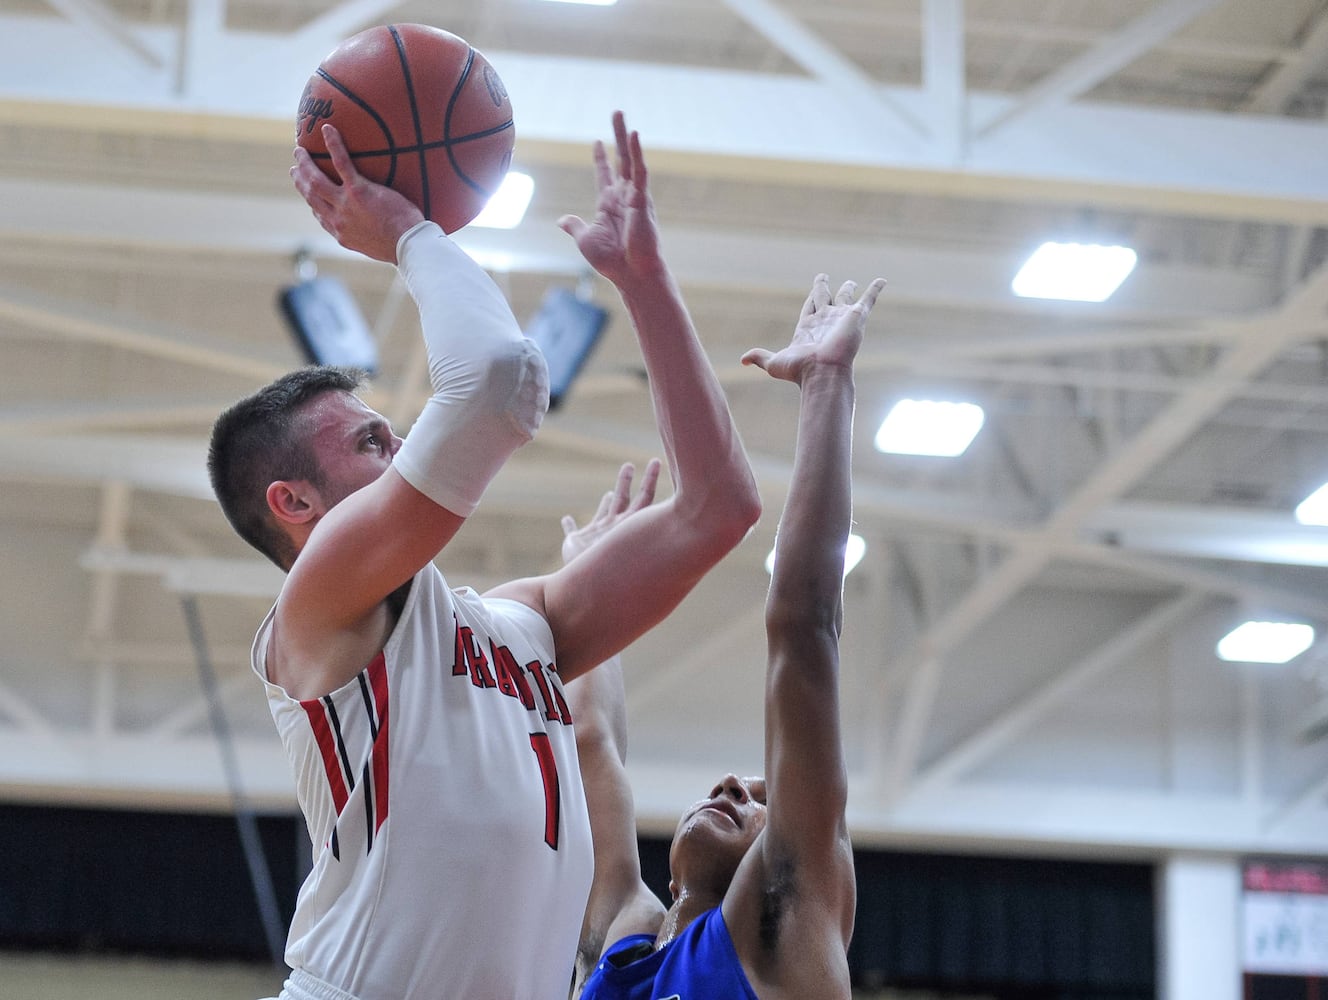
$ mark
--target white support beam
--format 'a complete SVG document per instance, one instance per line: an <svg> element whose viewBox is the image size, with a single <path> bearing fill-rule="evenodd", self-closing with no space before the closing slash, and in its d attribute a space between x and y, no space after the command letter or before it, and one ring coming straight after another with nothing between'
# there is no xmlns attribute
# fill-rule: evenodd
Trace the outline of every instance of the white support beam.
<svg viewBox="0 0 1328 1000"><path fill-rule="evenodd" d="M848 823L855 845L931 850L952 849L1072 854L1096 857L1151 858L1162 852L1189 850L1279 854L1328 854L1328 812L1321 803L1310 803L1276 830L1262 831L1259 820L1237 796L1119 789L1121 788L966 782L962 787L932 786L915 790L895 805L881 802L858 774L849 773ZM714 782L713 767L664 765L629 759L628 766L641 830L652 834L671 835L683 810Z"/></svg>
<svg viewBox="0 0 1328 1000"><path fill-rule="evenodd" d="M0 407L0 437L25 432L39 432L44 435L121 430L149 431L191 424L209 424L233 399L172 405L164 398L156 404L138 402L114 404L66 401L25 406Z"/></svg>
<svg viewBox="0 0 1328 1000"><path fill-rule="evenodd" d="M885 667L888 676L903 678L903 695L898 711L898 723L887 745L884 728L870 757L884 768L874 776L879 796L888 803L900 797L914 779L923 744L935 708L947 654L1025 586L1051 559L1053 541L1049 534L1039 534L1014 551L949 610L931 622L916 640L907 656ZM877 716L885 715L883 706Z"/></svg>
<svg viewBox="0 0 1328 1000"><path fill-rule="evenodd" d="M0 481L44 479L66 482L92 483L110 479L119 479L137 488L190 498L212 500L214 496L206 472L206 441L182 442L177 438L136 435L132 437L93 434L43 437L38 449L26 435L0 435Z"/></svg>
<svg viewBox="0 0 1328 1000"><path fill-rule="evenodd" d="M1154 8L1096 44L1087 52L1041 79L1013 105L983 121L977 129L979 136L988 137L1014 120L1054 104L1068 103L1085 93L1173 34L1200 14L1222 2L1222 0L1160 0Z"/></svg>
<svg viewBox="0 0 1328 1000"><path fill-rule="evenodd" d="M206 729L209 723L210 706L206 698L201 695L179 706L169 714L160 717L142 733L145 737L163 740L183 736L186 731L196 726ZM220 682L217 693L222 705L238 694L251 694L258 688L258 682L247 662L243 670L235 673ZM185 658L193 658L192 650Z"/></svg>
<svg viewBox="0 0 1328 1000"><path fill-rule="evenodd" d="M672 660L668 670L656 670L645 681L632 684L627 692L626 709L629 717L648 710L655 701L697 673L713 668L721 653L739 639L762 627L764 620L764 607L759 604L736 613L730 610L730 619L723 628L709 635L703 643L689 646L687 657Z"/></svg>
<svg viewBox="0 0 1328 1000"><path fill-rule="evenodd" d="M896 370L941 375L950 379L1000 383L1006 385L1038 385L1157 394L1172 394L1183 391L1193 380L1188 377L1161 373L1055 364L1047 365L1000 362L982 363L959 360L964 354L981 352L984 347L997 354L1005 347L1042 346L1031 340L1020 342L1011 340L1001 344L962 343L941 348L919 344L910 352L908 344L892 341L884 350L874 350L858 361L857 369L864 372ZM1328 388L1318 385L1258 381L1241 385L1236 394L1239 398L1264 400L1292 404L1309 409L1328 409ZM1153 341L1168 345L1173 343L1167 328L1158 328ZM1208 336L1195 335L1189 342L1221 341L1221 333L1214 331ZM1144 340L1136 339L1132 345L1137 346Z"/></svg>
<svg viewBox="0 0 1328 1000"><path fill-rule="evenodd" d="M98 343L171 361L259 379L265 381L284 373L290 366L263 359L243 356L216 348L208 339L191 331L167 330L140 318L116 315L105 309L97 309L11 287L0 287L0 319L82 342Z"/></svg>
<svg viewBox="0 0 1328 1000"><path fill-rule="evenodd" d="M48 4L81 28L87 29L100 41L109 41L113 51L129 53L140 63L155 69L161 68L165 63L152 48L144 44L134 32L113 9L98 0L45 0Z"/></svg>
<svg viewBox="0 0 1328 1000"><path fill-rule="evenodd" d="M1281 269L1282 273L1281 283L1285 294L1290 293L1303 277L1308 257L1316 232L1316 227L1305 225L1291 227Z"/></svg>
<svg viewBox="0 0 1328 1000"><path fill-rule="evenodd" d="M908 677L898 727L892 746L880 746L876 759L887 762L879 779L881 795L889 802L904 791L915 772L925 730L931 718L947 651L955 648L1047 566L1097 509L1119 497L1230 400L1236 387L1257 375L1290 344L1311 335L1299 323L1249 323L1245 339L1233 345L1210 371L1167 405L1132 439L1096 468L1042 527L917 638L911 651L887 669ZM1328 292L1328 268L1324 269L1280 310L1283 317L1313 317Z"/></svg>
<svg viewBox="0 0 1328 1000"><path fill-rule="evenodd" d="M1237 574L1215 570L1205 571L1193 566L1101 544L1071 543L1061 547L1058 556L1069 561L1135 574L1150 579L1275 609L1287 614L1304 616L1308 621L1320 621L1325 614L1325 602L1316 595L1299 589L1293 590L1243 579Z"/></svg>
<svg viewBox="0 0 1328 1000"><path fill-rule="evenodd" d="M1264 796L1264 736L1262 720L1262 703L1259 673L1248 667L1240 674L1238 756L1240 769L1239 776L1239 793L1248 807L1256 813L1261 809Z"/></svg>
<svg viewBox="0 0 1328 1000"><path fill-rule="evenodd" d="M894 301L1002 310L1011 314L1063 316L1067 321L1090 314L1083 303L1063 303L1016 297L1009 284L1022 262L1024 247L1011 246L1005 254L867 238L825 237L678 225L667 229L667 240L679 282L692 287L725 287L802 294L810 281L809 264L836 276L888 275ZM194 250L292 253L302 245L321 255L345 258L346 253L316 225L306 206L288 197L261 197L135 189L132 198L116 186L0 179L0 234L61 242L112 240L137 246ZM1110 301L1092 306L1095 322L1152 322L1158 325L1245 315L1272 308L1282 290L1276 277L1228 269L1158 262L1142 266ZM149 354L267 380L285 370L275 349L263 357L244 357L218 350L187 331L154 331L126 316L107 318L0 285L0 314L67 336L110 343ZM485 268L498 272L528 272L575 277L585 274L585 262L553 218L531 215L512 231L463 228L455 241ZM1062 338L1072 350L1077 337L1091 344L1093 335L1074 330ZM1137 339L1167 339L1138 329L1121 334Z"/></svg>
<svg viewBox="0 0 1328 1000"><path fill-rule="evenodd" d="M162 739L124 734L100 737L82 731L50 731L36 738L30 732L0 727L0 794L8 798L128 805L138 808L233 808L233 800L223 772L220 750L212 736ZM275 729L268 738L240 737L235 741L248 803L260 809L294 810L295 799L290 770Z"/></svg>
<svg viewBox="0 0 1328 1000"><path fill-rule="evenodd" d="M1295 57L1279 64L1274 71L1261 82L1245 104L1245 111L1272 114L1281 114L1293 96L1328 64L1328 13L1320 11L1308 32L1297 46Z"/></svg>
<svg viewBox="0 0 1328 1000"><path fill-rule="evenodd" d="M177 68L176 89L181 96L187 97L196 94L210 75L216 72L215 58L216 42L225 32L225 0L188 0L186 21L180 44L180 55Z"/></svg>
<svg viewBox="0 0 1328 1000"><path fill-rule="evenodd" d="M1279 514L1205 506L1132 502L1118 502L1093 513L1083 524L1084 532L1126 549L1169 555L1279 565L1328 567L1328 527L1298 524L1289 511Z"/></svg>
<svg viewBox="0 0 1328 1000"><path fill-rule="evenodd" d="M101 659L117 664L188 669L194 658L193 648L185 641L154 641L114 640L97 646L84 640L75 648L74 655L81 662L92 662ZM248 667L250 652L250 644L232 641L231 643L210 646L211 660L220 668Z"/></svg>
<svg viewBox="0 0 1328 1000"><path fill-rule="evenodd" d="M106 647L115 637L116 606L119 588L118 574L105 570L94 573L84 642L91 648ZM117 550L124 547L129 519L132 490L123 480L113 479L104 483L95 545L102 549ZM93 663L92 730L99 735L109 735L114 727L116 704L116 664L110 659L99 657Z"/></svg>
<svg viewBox="0 0 1328 1000"><path fill-rule="evenodd" d="M958 166L964 161L968 128L966 95L964 13L964 0L925 0L923 10L923 91L932 110L929 120L933 123L933 139L941 161Z"/></svg>
<svg viewBox="0 0 1328 1000"><path fill-rule="evenodd" d="M1144 646L1196 613L1204 604L1207 595L1190 592L1152 610L1104 642L1082 659L1066 668L1019 701L998 714L977 731L940 757L918 775L915 786L919 789L952 784L1021 734L1047 713Z"/></svg>
<svg viewBox="0 0 1328 1000"><path fill-rule="evenodd" d="M961 171L939 159L931 143L902 126L884 132L864 127L838 98L835 86L817 78L492 51L487 54L501 73L519 114L519 160L583 164L590 141L604 137L610 112L620 106L633 108L633 122L649 140L653 164L715 176L753 178L1015 200L1036 198L1108 208L1141 208L1213 218L1272 219L1302 224L1328 219L1328 180L1318 168L1328 155L1328 129L1321 123L1266 117L1077 103L1043 108L1038 116L1026 116L973 147ZM218 74L204 92L185 102L172 92L168 80L138 81L106 66L105 53L65 22L0 14L0 122L239 138L289 147L290 120L304 81L326 52L322 46L296 51L286 36L236 31L216 40L219 62L248 66L250 72ZM920 88L886 87L880 93L919 119L930 109ZM1002 115L1016 103L1004 95L969 93L974 121ZM143 29L167 48L176 40L166 29ZM58 73L43 54L62 53ZM1109 135L1110 156L1101 152ZM815 120L819 128L796 127Z"/></svg>
<svg viewBox="0 0 1328 1000"><path fill-rule="evenodd" d="M771 0L723 0L724 4L740 16L750 27L775 45L791 59L819 79L830 85L838 99L863 115L866 121L886 125L901 123L917 136L927 136L927 126L910 112L890 100L880 86L842 54ZM890 116L881 115L887 109ZM880 134L879 129L867 128ZM881 138L886 141L888 133Z"/></svg>
<svg viewBox="0 0 1328 1000"><path fill-rule="evenodd" d="M17 724L18 730L22 733L45 737L53 736L54 732L52 724L41 711L15 689L0 680L0 717L7 718Z"/></svg>
<svg viewBox="0 0 1328 1000"><path fill-rule="evenodd" d="M1291 828L1306 815L1322 815L1328 799L1328 774L1324 774L1312 782L1301 792L1288 802L1268 811L1261 820L1265 833L1273 834Z"/></svg>
<svg viewBox="0 0 1328 1000"><path fill-rule="evenodd" d="M297 50L326 47L329 52L337 43L380 19L400 5L401 0L345 0L320 14L301 28L290 39L292 47ZM308 66L311 74L317 63Z"/></svg>
<svg viewBox="0 0 1328 1000"><path fill-rule="evenodd" d="M137 574L159 577L168 589L182 593L235 597L274 599L280 591L285 576L274 564L257 559L206 558L132 552L121 549L102 549L94 547L86 551L80 560L81 568L95 573L112 572L123 574Z"/></svg>
<svg viewBox="0 0 1328 1000"><path fill-rule="evenodd" d="M861 811L853 811L854 789L850 789L850 821L868 829L886 828L895 837L914 835L1035 845L1077 845L1087 850L1131 849L1150 853L1177 850L1225 851L1235 853L1328 854L1328 814L1321 805L1274 830L1261 830L1258 813L1250 810L1238 796L1119 789L986 783L965 785L961 794L946 788L919 790L886 815L860 798Z"/></svg>

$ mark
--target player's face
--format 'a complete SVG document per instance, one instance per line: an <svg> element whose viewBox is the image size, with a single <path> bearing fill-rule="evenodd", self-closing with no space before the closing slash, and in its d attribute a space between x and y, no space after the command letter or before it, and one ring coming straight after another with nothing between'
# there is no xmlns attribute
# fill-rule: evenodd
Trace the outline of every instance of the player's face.
<svg viewBox="0 0 1328 1000"><path fill-rule="evenodd" d="M675 847L684 841L695 839L700 835L713 846L730 845L735 857L739 861L764 827L766 820L766 788L764 778L741 778L728 773L711 790L709 795L695 803L684 812L675 835Z"/></svg>
<svg viewBox="0 0 1328 1000"><path fill-rule="evenodd" d="M392 432L388 421L352 393L335 391L318 396L307 405L305 415L315 429L309 439L323 480L317 485L325 506L329 509L349 495L379 478L390 464L403 441Z"/></svg>

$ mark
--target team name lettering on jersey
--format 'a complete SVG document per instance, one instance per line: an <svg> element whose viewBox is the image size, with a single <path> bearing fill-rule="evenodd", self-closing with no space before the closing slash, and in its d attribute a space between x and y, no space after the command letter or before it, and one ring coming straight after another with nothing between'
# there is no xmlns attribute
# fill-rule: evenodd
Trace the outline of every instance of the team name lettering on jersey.
<svg viewBox="0 0 1328 1000"><path fill-rule="evenodd" d="M456 625L452 673L454 677L469 677L471 684L477 688L494 690L521 703L529 711L540 711L546 720L571 725L573 721L570 710L565 700L555 664L533 660L522 666L507 646L495 644L492 638L487 639L488 653L481 645L472 628L457 621Z"/></svg>

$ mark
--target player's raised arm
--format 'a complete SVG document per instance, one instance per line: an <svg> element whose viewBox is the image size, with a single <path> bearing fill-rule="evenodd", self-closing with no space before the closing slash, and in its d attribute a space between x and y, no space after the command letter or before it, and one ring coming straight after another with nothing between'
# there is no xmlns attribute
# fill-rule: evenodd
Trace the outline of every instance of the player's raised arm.
<svg viewBox="0 0 1328 1000"><path fill-rule="evenodd" d="M565 217L560 224L575 240L585 259L617 287L632 319L648 375L657 423L675 490L670 498L640 513L605 545L541 582L541 590L522 598L543 608L554 629L563 677L571 678L608 658L663 619L711 568L743 538L759 516L760 502L747 458L720 385L698 337L676 283L662 255L645 160L638 134L628 131L622 113L614 113L617 165L611 165L602 143L594 151L598 198L594 218Z"/></svg>
<svg viewBox="0 0 1328 1000"><path fill-rule="evenodd" d="M848 989L846 950L852 930L855 896L852 858L845 818L847 787L839 717L839 657L844 559L851 518L851 454L854 399L853 362L862 341L866 319L884 283L877 278L855 303L853 282L845 283L832 300L827 275L818 275L802 312L791 344L779 352L752 350L743 360L799 387L800 405L797 442L789 492L778 530L772 580L767 602L768 667L765 700L766 828L743 862L725 899L723 912L742 962L757 983L778 983L786 995L837 995L831 987Z"/></svg>

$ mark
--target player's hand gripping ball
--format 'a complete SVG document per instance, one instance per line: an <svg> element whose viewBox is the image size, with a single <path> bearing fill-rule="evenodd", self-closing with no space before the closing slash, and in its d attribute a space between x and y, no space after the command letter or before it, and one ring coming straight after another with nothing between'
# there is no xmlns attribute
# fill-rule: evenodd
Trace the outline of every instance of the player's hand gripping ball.
<svg viewBox="0 0 1328 1000"><path fill-rule="evenodd" d="M460 229L478 215L509 170L515 138L512 108L503 82L481 53L459 36L420 23L373 27L349 38L324 59L304 89L297 115L297 141L332 179L338 180L321 135L321 125L329 121L339 132L357 169L366 177L402 193L448 234Z"/></svg>

